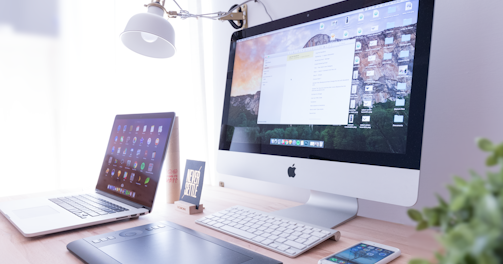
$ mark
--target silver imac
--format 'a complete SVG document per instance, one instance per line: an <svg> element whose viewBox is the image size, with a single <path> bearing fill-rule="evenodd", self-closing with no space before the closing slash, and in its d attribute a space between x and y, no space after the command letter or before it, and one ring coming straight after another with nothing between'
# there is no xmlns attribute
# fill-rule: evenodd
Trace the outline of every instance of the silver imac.
<svg viewBox="0 0 503 264"><path fill-rule="evenodd" d="M358 211L358 198L403 206L413 206L417 200L419 187L421 152L434 1L430 0L408 0L384 1L349 0L254 27L235 32L231 38L227 80L217 161L217 172L225 174L309 189L312 194L306 204L273 213L330 228L337 226L355 217Z"/></svg>

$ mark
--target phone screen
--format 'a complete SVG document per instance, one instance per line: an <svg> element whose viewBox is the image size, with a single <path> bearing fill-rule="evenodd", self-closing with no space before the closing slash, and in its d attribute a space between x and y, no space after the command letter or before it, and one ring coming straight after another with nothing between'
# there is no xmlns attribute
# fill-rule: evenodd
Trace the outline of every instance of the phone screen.
<svg viewBox="0 0 503 264"><path fill-rule="evenodd" d="M383 259L394 253L393 251L388 250L362 243L354 246L344 251L340 252L325 259L326 260L336 263L345 264L374 264Z"/></svg>

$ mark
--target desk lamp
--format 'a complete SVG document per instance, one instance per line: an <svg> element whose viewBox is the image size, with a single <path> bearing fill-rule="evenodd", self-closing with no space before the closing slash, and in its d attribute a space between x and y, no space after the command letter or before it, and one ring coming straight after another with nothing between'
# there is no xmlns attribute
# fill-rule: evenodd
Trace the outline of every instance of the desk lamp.
<svg viewBox="0 0 503 264"><path fill-rule="evenodd" d="M135 52L148 57L157 58L168 58L173 56L176 52L175 41L175 32L169 21L163 18L165 12L169 18L179 18L183 19L190 18L205 18L215 20L227 20L236 29L242 29L247 28L247 7L246 3L253 2L261 3L272 22L272 19L263 3L258 0L248 0L238 5L232 6L228 12L219 12L204 14L194 14L182 9L178 3L174 0L172 1L179 7L180 11L167 11L164 6L166 0L153 0L148 4L144 4L147 9L147 13L140 13L133 16L128 22L124 31L120 36L123 43L126 47Z"/></svg>

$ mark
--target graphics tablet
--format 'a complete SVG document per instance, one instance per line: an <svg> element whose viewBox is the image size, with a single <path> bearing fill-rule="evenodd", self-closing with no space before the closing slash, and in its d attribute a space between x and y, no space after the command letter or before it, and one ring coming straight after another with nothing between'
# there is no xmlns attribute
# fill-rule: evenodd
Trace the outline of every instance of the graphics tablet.
<svg viewBox="0 0 503 264"><path fill-rule="evenodd" d="M159 263L194 264L198 263L213 264L280 264L281 262L229 243L168 221L163 221L86 238L74 241L67 245L67 249L86 263L121 263L125 264L144 263L154 264Z"/></svg>

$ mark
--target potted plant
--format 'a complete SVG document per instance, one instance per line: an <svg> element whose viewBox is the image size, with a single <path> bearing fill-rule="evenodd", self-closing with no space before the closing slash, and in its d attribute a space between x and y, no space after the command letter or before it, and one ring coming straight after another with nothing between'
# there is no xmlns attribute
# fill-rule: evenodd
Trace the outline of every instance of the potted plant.
<svg viewBox="0 0 503 264"><path fill-rule="evenodd" d="M448 187L450 194L450 202L446 202L442 197L438 196L439 205L432 208L425 208L422 212L412 209L408 210L408 214L414 221L418 222L417 230L422 230L431 227L439 228L441 234L438 238L442 246L442 252L436 252L437 263L448 264L496 264L503 263L503 144L496 145L486 139L477 139L478 148L490 154L486 161L486 165L490 167L498 165L498 172L488 172L487 177L483 177L472 171L472 179L467 181L459 177L454 177L454 183ZM431 262L421 259L412 259L409 264L425 264Z"/></svg>

